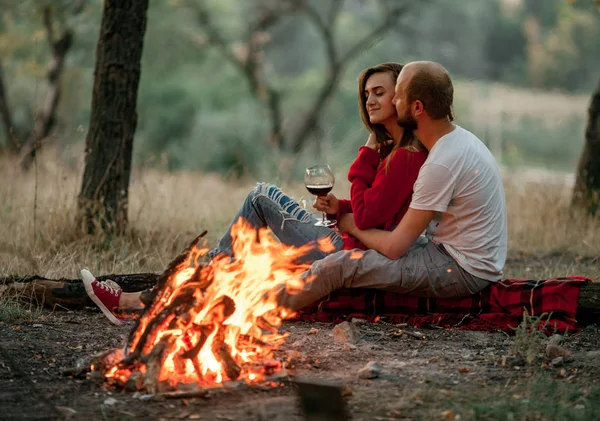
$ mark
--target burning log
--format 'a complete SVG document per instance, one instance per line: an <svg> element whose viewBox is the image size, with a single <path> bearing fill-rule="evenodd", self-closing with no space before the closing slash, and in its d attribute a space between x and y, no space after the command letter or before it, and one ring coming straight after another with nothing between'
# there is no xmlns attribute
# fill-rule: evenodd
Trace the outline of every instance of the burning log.
<svg viewBox="0 0 600 421"><path fill-rule="evenodd" d="M174 276L187 266L190 258L194 252L198 252L197 245L200 239L204 237L207 233L206 229L192 241L183 252L170 262L166 269L161 276L159 280L157 285L158 289L162 289L162 288L169 279Z"/></svg>
<svg viewBox="0 0 600 421"><path fill-rule="evenodd" d="M140 331L136 329L132 330L130 337L130 344L135 344L132 353L127 357L126 361L133 361L142 353L144 348L148 342L155 338L160 327L169 324L179 314L189 307L193 307L195 303L193 296L193 291L188 289L185 293L178 296L166 307L152 318L141 332L137 341L135 333ZM136 327L139 327L139 318Z"/></svg>
<svg viewBox="0 0 600 421"><path fill-rule="evenodd" d="M152 348L151 352L140 359L146 365L146 373L144 374L142 383L145 389L150 393L156 393L160 391L160 377L167 351L171 342L171 338L169 337L164 339Z"/></svg>
<svg viewBox="0 0 600 421"><path fill-rule="evenodd" d="M196 245L200 236L169 264L153 289L144 295L145 307L140 311L136 309L121 309L123 315L139 315L126 343L121 360L97 366L110 384L131 390L137 388L153 393L179 389L189 391L190 386L213 387L226 381L257 382L265 381L282 369L281 363L274 360L273 352L286 336L277 333L284 316L291 312L276 303L277 291L283 288L297 289L302 283L301 275L309 266L296 263L298 256L306 253L305 249L291 247L287 249L265 232L257 236L255 230L241 221L233 227L232 235L238 235L234 245L235 262L228 257L216 257L208 267L197 262L205 251Z"/></svg>
<svg viewBox="0 0 600 421"><path fill-rule="evenodd" d="M240 367L231 356L231 347L225 343L225 329L220 328L213 341L212 351L218 361L223 365L225 373L230 380L236 380L240 375L241 371Z"/></svg>

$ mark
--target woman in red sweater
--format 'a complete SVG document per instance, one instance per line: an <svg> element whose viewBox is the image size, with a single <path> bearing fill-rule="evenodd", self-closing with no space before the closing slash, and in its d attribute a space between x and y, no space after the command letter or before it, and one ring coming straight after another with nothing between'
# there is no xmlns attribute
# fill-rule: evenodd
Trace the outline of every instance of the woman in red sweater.
<svg viewBox="0 0 600 421"><path fill-rule="evenodd" d="M363 123L370 132L367 144L359 149L359 154L349 170L348 179L352 183L350 200L339 200L332 194L317 200L313 206L318 209L330 213L353 213L357 226L362 229L375 228L393 230L408 209L419 170L426 158L425 149L410 131L406 131L397 124L396 108L392 102L396 80L402 68L399 63L384 63L363 71L359 77L359 106ZM315 226L316 217L274 185L259 183L249 194L229 227L209 256L213 258L218 254L233 255L230 228L239 218L243 218L256 228L269 227L282 243L296 247L312 244L316 245L299 260L303 262L310 262L321 259L332 252L344 249L365 248L358 240L329 227ZM332 251L324 251L316 246L318 241L328 237L334 246Z"/></svg>
<svg viewBox="0 0 600 421"><path fill-rule="evenodd" d="M313 206L319 210L334 214L353 213L357 227L361 229L375 228L393 230L407 211L412 197L413 189L419 170L426 158L426 151L413 134L398 126L396 109L392 102L396 80L402 68L398 63L384 63L363 71L359 78L358 96L362 121L370 133L366 145L360 148L356 159L350 168L348 178L351 183L351 200L341 200L330 194L323 198L319 197ZM234 219L232 225L241 217L256 228L269 227L283 244L297 246L315 244L314 248L302 258L302 262L313 262L341 249L366 248L357 239L334 229L315 225L316 217L274 185L259 183L249 194ZM98 282L88 270L82 270L82 277L87 293L113 323L122 324L112 313L113 307L136 307L141 305L140 293L123 293L117 284L111 281ZM212 259L218 254L232 255L231 224L216 247L208 253ZM318 241L328 237L334 247L329 252L316 247Z"/></svg>
<svg viewBox="0 0 600 421"><path fill-rule="evenodd" d="M412 198L413 188L420 168L427 158L427 151L411 132L407 131L397 125L397 115L392 101L395 83L402 66L396 63L385 63L364 70L360 75L358 92L361 116L363 123L370 132L366 145L360 148L357 156L348 173L348 179L351 183L350 200L338 199L331 193L324 197L318 197L314 206L319 210L332 214L352 213L358 228L362 230L373 228L392 230L396 227L408 209ZM343 232L343 249L366 248L359 240Z"/></svg>

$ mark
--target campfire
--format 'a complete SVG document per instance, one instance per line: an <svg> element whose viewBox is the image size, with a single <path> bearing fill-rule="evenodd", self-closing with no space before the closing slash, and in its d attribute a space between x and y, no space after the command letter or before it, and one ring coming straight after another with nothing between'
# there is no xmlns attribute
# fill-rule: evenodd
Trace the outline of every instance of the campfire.
<svg viewBox="0 0 600 421"><path fill-rule="evenodd" d="M203 233L192 242L184 252L172 261L149 296L142 298L146 305L137 315L137 319L124 348L107 352L91 366L92 370L103 374L107 382L114 386L151 393L217 386L228 380L235 380L253 383L263 382L283 367L272 354L288 335L278 333L282 320L291 315L291 311L278 305L276 296L284 288L291 293L300 289L306 281L300 276L310 265L296 263L297 258L307 253L313 246L295 247L285 246L276 240L267 229L256 230L240 219L232 228L234 259L227 256L218 256L209 264L198 263L208 250L197 245ZM329 242L323 241L317 246L323 249L333 247ZM136 310L120 309L124 313L136 313Z"/></svg>

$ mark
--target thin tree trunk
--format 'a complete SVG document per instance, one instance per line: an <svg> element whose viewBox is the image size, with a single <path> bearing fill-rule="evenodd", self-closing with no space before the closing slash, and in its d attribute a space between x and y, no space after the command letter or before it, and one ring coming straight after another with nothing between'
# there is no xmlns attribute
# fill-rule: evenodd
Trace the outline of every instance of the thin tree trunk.
<svg viewBox="0 0 600 421"><path fill-rule="evenodd" d="M599 212L600 208L600 81L592 96L588 112L588 120L585 135L585 144L578 167L572 202L573 207L584 210L588 214L594 216Z"/></svg>
<svg viewBox="0 0 600 421"><path fill-rule="evenodd" d="M44 8L44 23L46 27L47 36L53 54L48 67L47 77L49 86L45 102L41 111L36 117L34 129L28 139L23 145L21 149L21 166L23 170L29 170L37 151L40 147L44 139L48 137L55 124L55 117L61 93L61 89L60 82L66 55L72 44L73 36L73 32L69 29L65 30L60 39L55 40L53 27L52 10L50 6Z"/></svg>
<svg viewBox="0 0 600 421"><path fill-rule="evenodd" d="M18 146L15 141L13 135L14 131L14 127L9 107L8 102L6 91L4 85L4 76L3 72L2 63L0 59L0 117L2 118L3 124L5 128L5 133L9 148L12 152L16 152L18 150Z"/></svg>
<svg viewBox="0 0 600 421"><path fill-rule="evenodd" d="M122 234L127 226L128 191L131 167L133 140L137 122L137 94L141 70L141 61L147 18L148 0L105 0L102 21L97 49L90 125L86 140L85 167L79 201L81 214L89 233L94 233L98 224L105 233Z"/></svg>

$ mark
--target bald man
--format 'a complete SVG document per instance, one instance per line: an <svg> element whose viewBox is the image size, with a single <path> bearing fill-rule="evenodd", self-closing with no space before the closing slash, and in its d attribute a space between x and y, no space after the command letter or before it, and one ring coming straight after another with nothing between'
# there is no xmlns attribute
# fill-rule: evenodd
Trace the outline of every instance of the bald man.
<svg viewBox="0 0 600 421"><path fill-rule="evenodd" d="M394 104L398 114L398 124L413 131L430 153L418 175L410 208L394 231L358 230L351 215L343 215L338 224L340 230L356 237L371 250L365 251L340 251L314 263L306 276L313 281L307 283L303 291L293 294L282 292L280 303L294 310L298 310L339 288L374 288L427 297L459 298L474 294L502 279L507 249L507 223L504 191L498 166L489 150L475 135L453 123L453 85L449 74L442 65L432 62L414 62L406 65L399 75L395 88Z"/></svg>

